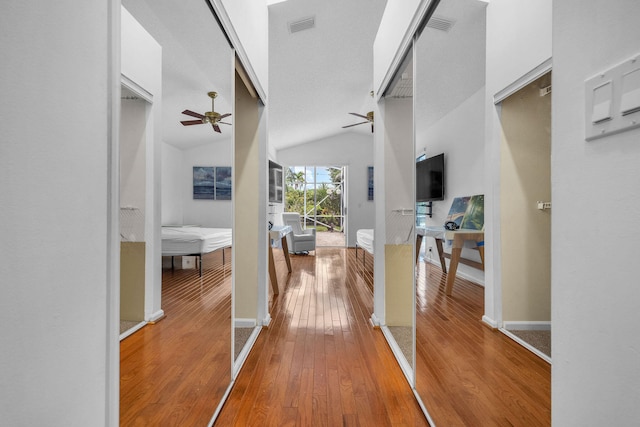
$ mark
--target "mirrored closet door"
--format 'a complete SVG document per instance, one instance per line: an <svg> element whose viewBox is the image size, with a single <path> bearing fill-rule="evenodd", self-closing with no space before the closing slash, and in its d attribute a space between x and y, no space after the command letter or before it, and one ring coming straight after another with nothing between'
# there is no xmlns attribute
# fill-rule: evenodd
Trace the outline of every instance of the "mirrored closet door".
<svg viewBox="0 0 640 427"><path fill-rule="evenodd" d="M181 2L141 0L122 0L123 7L132 19L123 24L123 76L151 94L153 103L142 118L142 134L147 142L147 167L152 164L155 171L145 185L147 197L155 192L162 194L146 204L146 208L161 212L152 232L156 237L152 253L163 261L157 266L158 292L144 296L154 300L164 317L153 318L155 311L145 313L148 324L121 342L120 425L208 425L231 384L233 356L232 343L232 299L233 179L233 83L234 53L207 2L191 0Z"/></svg>

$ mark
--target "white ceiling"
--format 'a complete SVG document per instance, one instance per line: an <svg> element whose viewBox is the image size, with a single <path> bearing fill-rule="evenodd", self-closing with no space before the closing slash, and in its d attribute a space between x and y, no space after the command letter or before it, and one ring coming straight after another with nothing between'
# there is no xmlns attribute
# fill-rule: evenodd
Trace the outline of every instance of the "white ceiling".
<svg viewBox="0 0 640 427"><path fill-rule="evenodd" d="M268 120L269 142L276 150L346 132L353 132L371 135L371 127L365 124L343 130L342 126L364 121L347 113L365 114L373 109L372 89L373 59L372 45L387 0L291 0L269 6L269 79ZM122 0L123 5L163 47L163 140L179 148L188 148L231 137L231 127L221 126L223 135L215 133L209 125L183 126L178 121L192 119L180 113L185 109L201 112L210 110L211 102L206 93L213 90L220 94L214 103L219 113L231 112L231 91L233 63L230 48L208 7L206 0L183 0L179 2L152 0ZM421 117L434 121L484 85L484 38L478 39L479 24L484 29L484 3L474 0L443 0L435 14L453 19L455 23L449 33L426 28L418 46L419 70L418 77L423 84L418 86L420 101L418 105ZM291 34L287 23L315 16L315 28ZM441 71L444 64L448 71Z"/></svg>
<svg viewBox="0 0 640 427"><path fill-rule="evenodd" d="M370 95L373 77L373 43L387 0L290 0L269 7L269 140L276 150L346 132L357 132L371 135L371 126L363 125L342 130L342 126L362 122L360 118L347 114L351 112L365 115L373 109L373 100ZM315 28L291 34L287 23L315 16Z"/></svg>

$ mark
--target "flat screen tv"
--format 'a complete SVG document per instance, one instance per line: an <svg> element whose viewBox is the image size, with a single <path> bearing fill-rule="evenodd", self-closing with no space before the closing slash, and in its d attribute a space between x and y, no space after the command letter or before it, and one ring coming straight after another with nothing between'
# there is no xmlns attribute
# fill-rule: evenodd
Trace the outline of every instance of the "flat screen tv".
<svg viewBox="0 0 640 427"><path fill-rule="evenodd" d="M445 192L445 176L444 153L416 162L416 202L427 202L440 200L444 200Z"/></svg>

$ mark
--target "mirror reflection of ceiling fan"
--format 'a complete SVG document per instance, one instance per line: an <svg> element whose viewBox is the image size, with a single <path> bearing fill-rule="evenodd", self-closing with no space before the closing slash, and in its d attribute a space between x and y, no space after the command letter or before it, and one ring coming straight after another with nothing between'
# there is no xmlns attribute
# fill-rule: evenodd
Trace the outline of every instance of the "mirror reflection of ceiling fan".
<svg viewBox="0 0 640 427"><path fill-rule="evenodd" d="M202 114L197 113L190 110L185 110L181 113L187 115L197 118L199 120L192 120L180 121L185 126L204 124L211 124L215 132L221 133L221 130L218 124L222 124L231 125L231 123L220 121L227 117L231 116L231 113L221 114L215 112L214 104L214 100L217 96L217 92L208 92L208 96L212 99L212 104L211 111L206 112Z"/></svg>
<svg viewBox="0 0 640 427"><path fill-rule="evenodd" d="M349 125L345 126L343 126L343 128L347 128L363 124L371 123L371 128L372 134L374 131L374 113L375 112L371 111L366 114L366 115L367 116L356 113L348 113L350 114L361 118L366 119L366 121Z"/></svg>

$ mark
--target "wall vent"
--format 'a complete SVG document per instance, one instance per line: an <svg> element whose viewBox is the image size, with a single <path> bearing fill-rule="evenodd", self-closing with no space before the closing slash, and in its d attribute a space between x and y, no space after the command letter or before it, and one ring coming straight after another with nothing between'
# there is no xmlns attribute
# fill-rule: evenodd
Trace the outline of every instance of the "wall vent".
<svg viewBox="0 0 640 427"><path fill-rule="evenodd" d="M288 23L289 31L291 34L302 31L310 29L315 27L315 16L313 16L294 21Z"/></svg>
<svg viewBox="0 0 640 427"><path fill-rule="evenodd" d="M456 22L448 18L441 16L433 15L428 21L426 26L430 28L446 32L448 32Z"/></svg>

